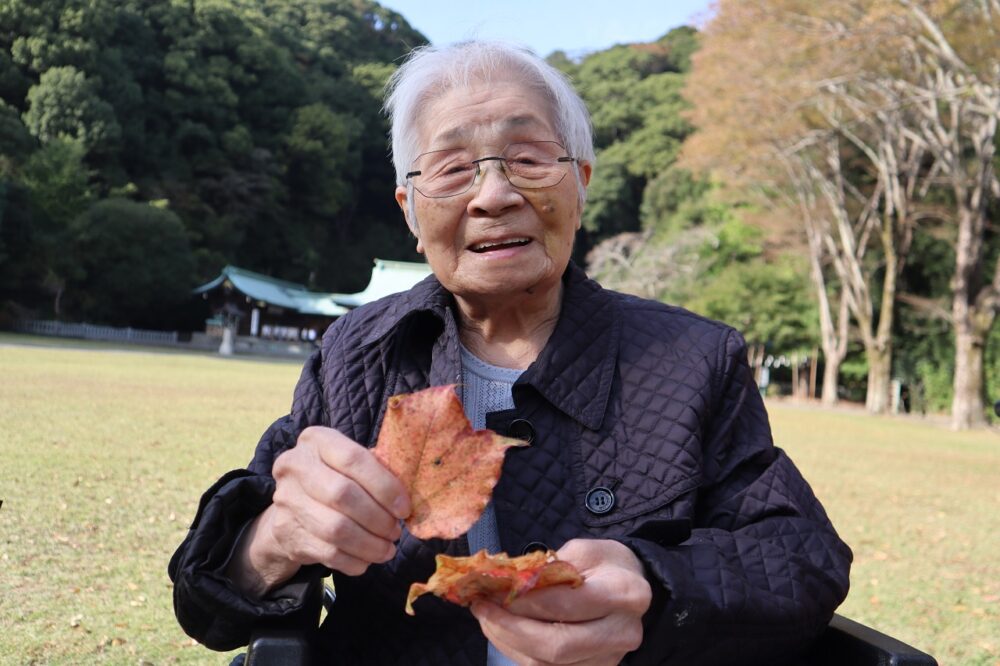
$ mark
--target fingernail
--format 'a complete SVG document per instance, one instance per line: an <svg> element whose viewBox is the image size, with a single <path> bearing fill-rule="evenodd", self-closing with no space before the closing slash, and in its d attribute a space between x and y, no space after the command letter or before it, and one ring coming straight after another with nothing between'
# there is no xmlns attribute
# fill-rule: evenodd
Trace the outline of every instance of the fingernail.
<svg viewBox="0 0 1000 666"><path fill-rule="evenodd" d="M397 497L393 504L392 509L393 513L397 518L404 519L409 515L409 509L407 500L403 497Z"/></svg>

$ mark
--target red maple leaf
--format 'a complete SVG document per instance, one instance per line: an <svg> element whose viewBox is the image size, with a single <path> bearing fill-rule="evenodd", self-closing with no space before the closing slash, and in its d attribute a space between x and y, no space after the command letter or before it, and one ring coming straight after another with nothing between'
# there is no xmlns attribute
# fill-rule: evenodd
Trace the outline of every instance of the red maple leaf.
<svg viewBox="0 0 1000 666"><path fill-rule="evenodd" d="M442 554L436 555L436 571L426 583L415 583L411 585L406 604L406 614L415 615L411 603L422 594L431 593L458 605L467 606L477 599L487 599L506 606L519 596L531 590L562 584L577 587L583 583L583 578L572 564L557 559L554 551L539 551L512 558L503 553L490 556L484 549L468 557L452 557Z"/></svg>
<svg viewBox="0 0 1000 666"><path fill-rule="evenodd" d="M402 481L410 493L412 511L405 524L413 535L423 539L438 537L452 539L464 534L477 520L486 506L499 477L506 448L526 445L525 441L500 436L489 430L474 431L466 416L452 384L391 397L374 452L378 459Z"/></svg>

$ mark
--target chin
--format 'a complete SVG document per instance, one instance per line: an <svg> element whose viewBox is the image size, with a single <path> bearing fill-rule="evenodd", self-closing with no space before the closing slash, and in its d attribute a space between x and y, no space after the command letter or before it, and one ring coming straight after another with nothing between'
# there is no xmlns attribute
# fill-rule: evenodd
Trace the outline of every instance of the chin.
<svg viewBox="0 0 1000 666"><path fill-rule="evenodd" d="M560 283L561 273L550 271L500 270L478 275L474 279L465 282L469 296L490 297L513 296L527 292L531 292L535 295L541 295L551 289L556 289Z"/></svg>

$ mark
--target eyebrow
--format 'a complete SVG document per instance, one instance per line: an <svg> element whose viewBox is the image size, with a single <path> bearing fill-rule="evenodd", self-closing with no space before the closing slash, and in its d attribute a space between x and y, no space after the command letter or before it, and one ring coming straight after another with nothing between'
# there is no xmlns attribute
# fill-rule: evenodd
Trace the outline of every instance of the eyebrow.
<svg viewBox="0 0 1000 666"><path fill-rule="evenodd" d="M504 119L500 124L500 128L502 131L534 125L542 125L539 117L533 114L523 114ZM470 129L466 126L458 126L444 133L437 138L438 141L449 142L467 138L471 133Z"/></svg>

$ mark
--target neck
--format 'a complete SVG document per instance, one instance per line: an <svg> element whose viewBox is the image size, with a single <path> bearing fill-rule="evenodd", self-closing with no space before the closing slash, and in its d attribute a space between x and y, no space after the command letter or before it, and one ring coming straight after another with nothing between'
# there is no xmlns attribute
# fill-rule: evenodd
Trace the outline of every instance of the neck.
<svg viewBox="0 0 1000 666"><path fill-rule="evenodd" d="M459 325L461 342L475 355L490 364L502 367L520 369L527 368L537 357L545 345L554 329L559 316L563 287L560 281L557 286L540 294L526 292L519 298L508 297L485 300L465 297L456 295L460 320Z"/></svg>

